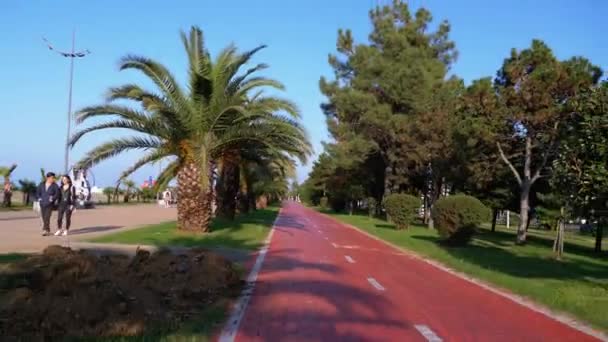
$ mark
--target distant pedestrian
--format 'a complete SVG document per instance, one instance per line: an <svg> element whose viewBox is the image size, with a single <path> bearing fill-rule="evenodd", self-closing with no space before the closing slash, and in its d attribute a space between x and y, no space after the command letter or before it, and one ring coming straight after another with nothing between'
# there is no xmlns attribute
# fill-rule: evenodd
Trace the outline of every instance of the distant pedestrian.
<svg viewBox="0 0 608 342"><path fill-rule="evenodd" d="M71 225L71 217L75 207L76 201L77 201L75 188L72 184L72 181L70 177L65 174L61 179L60 195L58 201L58 223L57 225L58 229L54 236L64 235L62 236L67 236ZM63 229L63 220L65 216L65 229Z"/></svg>
<svg viewBox="0 0 608 342"><path fill-rule="evenodd" d="M163 194L164 204L165 208L169 208L171 206L172 196L172 195L169 189L166 189L164 193Z"/></svg>
<svg viewBox="0 0 608 342"><path fill-rule="evenodd" d="M36 200L39 202L43 224L43 231L42 235L46 236L50 235L50 223L52 212L58 199L60 195L59 193L60 191L58 186L56 183L56 175L52 172L47 172L45 181L40 184L37 190L36 195Z"/></svg>

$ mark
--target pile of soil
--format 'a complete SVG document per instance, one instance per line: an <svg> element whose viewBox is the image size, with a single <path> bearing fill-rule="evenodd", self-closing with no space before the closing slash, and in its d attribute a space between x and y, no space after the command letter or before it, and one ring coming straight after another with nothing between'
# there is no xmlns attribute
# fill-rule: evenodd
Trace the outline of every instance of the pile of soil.
<svg viewBox="0 0 608 342"><path fill-rule="evenodd" d="M196 317L201 311L222 297L236 295L242 284L238 271L231 262L205 249L194 249L178 254L163 249L153 254L139 249L133 258L118 255L96 256L90 253L57 246L50 246L40 255L32 256L25 260L2 266L0 270L0 334L3 338L18 337L23 340L42 339L50 337L132 336L176 329L183 322Z"/></svg>

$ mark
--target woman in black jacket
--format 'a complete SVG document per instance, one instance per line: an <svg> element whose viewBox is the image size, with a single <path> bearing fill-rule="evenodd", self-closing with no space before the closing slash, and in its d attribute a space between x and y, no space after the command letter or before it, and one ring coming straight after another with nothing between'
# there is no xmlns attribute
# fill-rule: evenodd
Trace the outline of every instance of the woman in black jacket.
<svg viewBox="0 0 608 342"><path fill-rule="evenodd" d="M71 225L71 219L72 213L75 207L76 201L76 196L75 189L72 184L72 181L70 177L66 175L64 175L61 180L60 194L58 204L58 229L54 236L64 235L63 236L68 235L68 232ZM66 224L65 229L62 229L62 225L64 216L65 216Z"/></svg>

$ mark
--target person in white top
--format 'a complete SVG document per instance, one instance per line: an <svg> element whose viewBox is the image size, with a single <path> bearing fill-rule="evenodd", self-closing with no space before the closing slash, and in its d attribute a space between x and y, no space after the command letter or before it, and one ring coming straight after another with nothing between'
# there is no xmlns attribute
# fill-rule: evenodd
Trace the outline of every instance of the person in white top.
<svg viewBox="0 0 608 342"><path fill-rule="evenodd" d="M165 208L169 208L171 205L171 198L172 196L170 191L168 190L170 189L166 189L164 193L163 192L163 196Z"/></svg>

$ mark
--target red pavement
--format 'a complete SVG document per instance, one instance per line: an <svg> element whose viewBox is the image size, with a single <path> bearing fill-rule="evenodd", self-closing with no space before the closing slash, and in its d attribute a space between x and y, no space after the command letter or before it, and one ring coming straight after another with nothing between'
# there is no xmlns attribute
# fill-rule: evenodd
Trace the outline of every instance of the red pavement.
<svg viewBox="0 0 608 342"><path fill-rule="evenodd" d="M235 340L239 342L255 341L441 341L478 341L597 341L590 336L487 290L404 254L385 244L298 204L289 203L284 208L276 223L273 237L250 302L246 310ZM434 335L424 336L415 326L426 326ZM367 278L374 278L383 289L375 288ZM348 255L354 263L347 261Z"/></svg>

